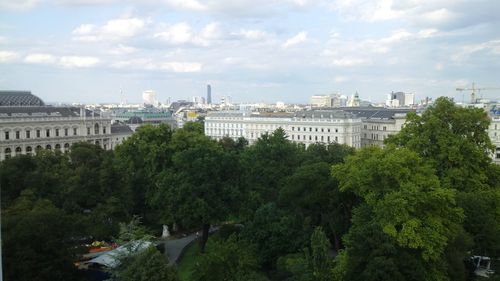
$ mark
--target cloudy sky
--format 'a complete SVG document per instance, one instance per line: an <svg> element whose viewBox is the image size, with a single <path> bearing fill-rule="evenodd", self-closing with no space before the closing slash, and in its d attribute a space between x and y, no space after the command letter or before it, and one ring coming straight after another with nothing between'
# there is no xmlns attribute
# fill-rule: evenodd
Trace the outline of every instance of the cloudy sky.
<svg viewBox="0 0 500 281"><path fill-rule="evenodd" d="M207 83L211 83L216 102L221 95L230 95L234 101L247 102L308 102L310 95L337 92L348 95L358 91L362 99L382 102L390 91L415 92L418 99L446 95L462 99L454 88L466 86L474 81L481 87L500 87L500 1L492 0L278 0L0 0L0 90L29 90L47 101L78 102L120 102L120 89L128 102L140 102L142 90L155 89L160 99L184 99L205 94ZM500 96L500 91L482 91L489 97Z"/></svg>

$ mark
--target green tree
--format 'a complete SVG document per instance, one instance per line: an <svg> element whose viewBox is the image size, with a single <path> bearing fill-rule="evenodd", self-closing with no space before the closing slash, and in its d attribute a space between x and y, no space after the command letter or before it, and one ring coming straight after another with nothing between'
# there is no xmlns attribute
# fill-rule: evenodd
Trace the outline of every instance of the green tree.
<svg viewBox="0 0 500 281"><path fill-rule="evenodd" d="M169 266L165 257L154 247L149 247L149 248L133 255L122 258L119 266L113 271L113 280L122 281L175 281L179 280L175 268Z"/></svg>
<svg viewBox="0 0 500 281"><path fill-rule="evenodd" d="M234 233L226 240L210 240L207 245L207 253L202 255L193 273L193 280L198 281L266 281L268 279L258 272L259 268L259 261L256 252L256 248L250 244L238 239Z"/></svg>
<svg viewBox="0 0 500 281"><path fill-rule="evenodd" d="M418 253L418 262L423 264L423 280L448 280L445 274L436 274L448 268L446 264L441 264L449 242L457 237L462 231L461 224L463 216L462 210L456 206L454 191L441 186L433 168L415 153L407 149L398 149L391 147L383 149L372 147L359 150L354 156L349 157L345 164L334 166L333 171L334 176L340 180L340 190L350 190L363 199L363 203L357 208L362 208L352 226L346 239L346 255L349 259L349 264L355 264L351 257L361 257L353 254L361 239L379 237L394 249L382 257L370 259L363 268L376 270L381 267L394 272L387 275L399 273L408 278L407 274L400 270L392 255L398 256L404 253ZM369 255L370 247L365 247L363 251L365 256ZM377 251L377 247L372 247L373 251Z"/></svg>
<svg viewBox="0 0 500 281"><path fill-rule="evenodd" d="M238 204L239 192L239 167L235 154L224 151L220 145L202 134L196 124L192 126L175 131L172 140L172 149L175 153L172 158L172 166L161 173L160 178L150 199L152 204L162 209L162 221L171 224L176 223L186 229L202 227L202 236L200 240L201 249L203 252L208 236L209 226L226 218Z"/></svg>
<svg viewBox="0 0 500 281"><path fill-rule="evenodd" d="M74 217L67 215L47 200L37 200L34 193L26 190L22 194L10 208L2 213L2 247L4 276L6 280L18 280L23 281L38 280L42 281L47 280L78 280L76 269L73 264L78 252L78 238L84 236L78 230Z"/></svg>
<svg viewBox="0 0 500 281"><path fill-rule="evenodd" d="M472 191L483 188L488 180L487 175L491 165L490 153L493 148L487 132L489 120L485 111L481 109L464 108L456 106L451 99L440 97L425 111L420 115L413 113L408 114L406 124L399 133L386 139L386 143L408 148L416 152L429 161L436 170L438 176L445 187L454 188L461 191Z"/></svg>
<svg viewBox="0 0 500 281"><path fill-rule="evenodd" d="M276 207L275 203L268 203L260 207L256 212L252 220L246 222L241 234L242 238L247 240L258 246L258 252L266 268L269 269L275 268L278 257L297 252L302 249L307 245L307 241L312 230L309 224L291 215Z"/></svg>

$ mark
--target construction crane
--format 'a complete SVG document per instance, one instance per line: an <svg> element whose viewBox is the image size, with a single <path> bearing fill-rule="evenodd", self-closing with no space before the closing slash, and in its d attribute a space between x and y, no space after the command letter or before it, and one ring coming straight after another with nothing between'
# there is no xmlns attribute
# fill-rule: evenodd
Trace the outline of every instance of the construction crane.
<svg viewBox="0 0 500 281"><path fill-rule="evenodd" d="M456 90L461 92L466 91L471 91L471 103L473 104L477 102L477 96L479 96L480 92L484 90L500 90L500 87L490 87L476 88L474 81L471 88L456 88ZM462 94L462 103L464 103L463 96Z"/></svg>

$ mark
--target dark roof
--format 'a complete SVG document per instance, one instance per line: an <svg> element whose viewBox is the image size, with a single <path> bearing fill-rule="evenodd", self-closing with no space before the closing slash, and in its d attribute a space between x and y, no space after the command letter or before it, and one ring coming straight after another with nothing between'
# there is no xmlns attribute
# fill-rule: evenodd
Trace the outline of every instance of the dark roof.
<svg viewBox="0 0 500 281"><path fill-rule="evenodd" d="M10 118L37 117L81 117L80 114L81 108L75 107L62 107L40 106L28 106L24 107L20 106L0 106L0 118L4 118L6 117ZM85 116L90 117L94 116L96 117L100 117L99 113L94 113L91 111L85 109Z"/></svg>
<svg viewBox="0 0 500 281"><path fill-rule="evenodd" d="M386 108L366 107L346 107L344 108L340 108L344 111L352 113L361 118L366 119L393 119L396 114L405 114L405 115L409 112L414 112L414 109L390 109Z"/></svg>
<svg viewBox="0 0 500 281"><path fill-rule="evenodd" d="M118 123L116 124L112 124L111 127L111 134L121 134L128 133L132 134L133 132L133 131L129 126L122 124Z"/></svg>
<svg viewBox="0 0 500 281"><path fill-rule="evenodd" d="M354 115L350 112L343 110L337 109L333 109L335 110L320 110L302 111L296 112L293 117L300 118L327 118L325 119L332 118L354 118L358 117Z"/></svg>
<svg viewBox="0 0 500 281"><path fill-rule="evenodd" d="M0 106L44 106L45 104L40 98L32 94L28 91L0 91Z"/></svg>

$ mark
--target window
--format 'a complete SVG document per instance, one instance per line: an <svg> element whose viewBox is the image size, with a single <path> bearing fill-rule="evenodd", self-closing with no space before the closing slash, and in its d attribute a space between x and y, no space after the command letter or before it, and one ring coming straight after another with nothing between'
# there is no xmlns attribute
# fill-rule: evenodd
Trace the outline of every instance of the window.
<svg viewBox="0 0 500 281"><path fill-rule="evenodd" d="M294 135L291 135L291 139L294 140Z"/></svg>
<svg viewBox="0 0 500 281"><path fill-rule="evenodd" d="M20 131L16 131L15 133L16 135L16 139L20 139Z"/></svg>
<svg viewBox="0 0 500 281"><path fill-rule="evenodd" d="M71 147L70 146L69 143L65 143L64 145L64 149L67 150Z"/></svg>
<svg viewBox="0 0 500 281"><path fill-rule="evenodd" d="M336 128L335 130L336 134L338 132L338 128Z"/></svg>
<svg viewBox="0 0 500 281"><path fill-rule="evenodd" d="M95 135L99 134L99 125L96 123L94 126L94 134L97 134Z"/></svg>
<svg viewBox="0 0 500 281"><path fill-rule="evenodd" d="M50 129L46 129L46 137L50 137Z"/></svg>
<svg viewBox="0 0 500 281"><path fill-rule="evenodd" d="M90 135L91 131L90 127L87 127L87 135Z"/></svg>
<svg viewBox="0 0 500 281"><path fill-rule="evenodd" d="M324 130L325 129L321 128L321 132L324 132Z"/></svg>
<svg viewBox="0 0 500 281"><path fill-rule="evenodd" d="M9 132L7 132L9 131L5 132L5 140L9 140Z"/></svg>
<svg viewBox="0 0 500 281"><path fill-rule="evenodd" d="M328 128L328 132L330 132L330 128Z"/></svg>
<svg viewBox="0 0 500 281"><path fill-rule="evenodd" d="M15 152L16 157L17 155L21 155L22 151L21 147L16 147Z"/></svg>
<svg viewBox="0 0 500 281"><path fill-rule="evenodd" d="M315 141L319 140L318 139L318 136L315 136Z"/></svg>
<svg viewBox="0 0 500 281"><path fill-rule="evenodd" d="M106 127L104 125L103 130L103 134L106 134Z"/></svg>
<svg viewBox="0 0 500 281"><path fill-rule="evenodd" d="M383 126L383 131L386 131L386 126Z"/></svg>
<svg viewBox="0 0 500 281"><path fill-rule="evenodd" d="M73 135L76 136L77 134L77 128L73 128Z"/></svg>
<svg viewBox="0 0 500 281"><path fill-rule="evenodd" d="M25 134L26 132L26 137L28 140L31 136L30 135L30 131L28 130L26 130Z"/></svg>
<svg viewBox="0 0 500 281"><path fill-rule="evenodd" d="M367 129L367 125L364 125L364 129Z"/></svg>
<svg viewBox="0 0 500 281"><path fill-rule="evenodd" d="M330 142L330 136L328 136L327 139L328 142Z"/></svg>
<svg viewBox="0 0 500 281"><path fill-rule="evenodd" d="M310 134L309 136L309 140L312 140L312 136Z"/></svg>
<svg viewBox="0 0 500 281"><path fill-rule="evenodd" d="M59 137L59 129L56 129L55 132L56 137Z"/></svg>
<svg viewBox="0 0 500 281"><path fill-rule="evenodd" d="M318 128L315 128L315 131L318 132Z"/></svg>
<svg viewBox="0 0 500 281"><path fill-rule="evenodd" d="M11 150L10 148L6 148L4 152L5 152L5 159L7 159L11 158Z"/></svg>
<svg viewBox="0 0 500 281"><path fill-rule="evenodd" d="M336 135L335 140L337 143L338 141L338 137Z"/></svg>
<svg viewBox="0 0 500 281"><path fill-rule="evenodd" d="M64 131L64 135L67 136L68 136L68 128L65 128Z"/></svg>
<svg viewBox="0 0 500 281"><path fill-rule="evenodd" d="M296 128L299 130L297 131L300 131L300 127Z"/></svg>
<svg viewBox="0 0 500 281"><path fill-rule="evenodd" d="M46 148L47 150L51 150L52 148L50 144L49 144L45 146L47 147Z"/></svg>
<svg viewBox="0 0 500 281"><path fill-rule="evenodd" d="M32 153L32 148L33 147L30 146L26 147L26 153L27 155L31 155Z"/></svg>
<svg viewBox="0 0 500 281"><path fill-rule="evenodd" d="M310 133L312 131L312 127L310 127L309 129Z"/></svg>
<svg viewBox="0 0 500 281"><path fill-rule="evenodd" d="M41 137L41 130L36 130L36 137L39 138Z"/></svg>
<svg viewBox="0 0 500 281"><path fill-rule="evenodd" d="M61 149L61 145L60 144L56 144L55 146L55 150L60 150Z"/></svg>

